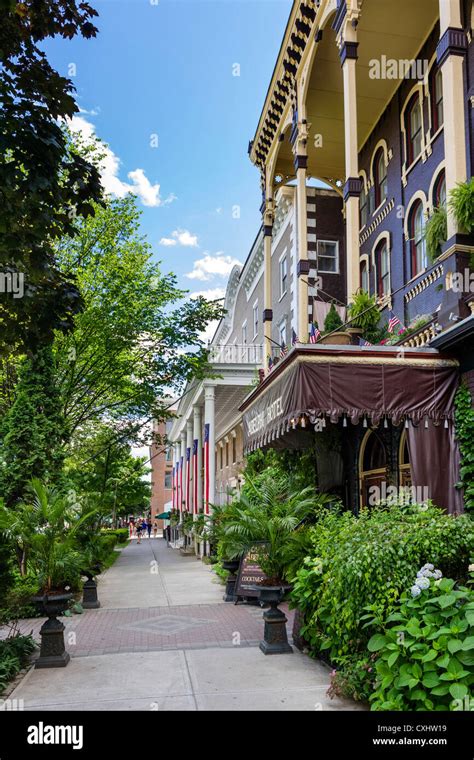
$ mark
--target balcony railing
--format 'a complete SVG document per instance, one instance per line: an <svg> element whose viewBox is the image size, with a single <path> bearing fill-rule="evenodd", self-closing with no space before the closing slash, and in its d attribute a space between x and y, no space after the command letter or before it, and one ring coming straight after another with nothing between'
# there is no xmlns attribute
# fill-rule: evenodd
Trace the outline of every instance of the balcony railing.
<svg viewBox="0 0 474 760"><path fill-rule="evenodd" d="M217 364L236 364L257 365L262 363L263 359L263 346L254 344L244 345L229 344L225 345L213 345L209 347L209 362Z"/></svg>

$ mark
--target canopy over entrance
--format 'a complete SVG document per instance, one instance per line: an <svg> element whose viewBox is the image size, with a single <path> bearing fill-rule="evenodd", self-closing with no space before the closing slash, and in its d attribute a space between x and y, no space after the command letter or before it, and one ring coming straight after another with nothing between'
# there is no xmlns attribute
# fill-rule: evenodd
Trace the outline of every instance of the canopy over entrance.
<svg viewBox="0 0 474 760"><path fill-rule="evenodd" d="M453 512L462 510L460 495L456 490L458 457L454 434L454 398L458 383L458 362L444 358L436 349L398 349L379 347L370 348L322 346L320 347L296 347L246 399L241 407L243 413L244 447L247 453L282 439L298 427L322 430L325 422L338 423L341 419L344 425L362 423L377 427L384 418L396 425L404 423L407 429L414 485L429 486L432 500Z"/></svg>

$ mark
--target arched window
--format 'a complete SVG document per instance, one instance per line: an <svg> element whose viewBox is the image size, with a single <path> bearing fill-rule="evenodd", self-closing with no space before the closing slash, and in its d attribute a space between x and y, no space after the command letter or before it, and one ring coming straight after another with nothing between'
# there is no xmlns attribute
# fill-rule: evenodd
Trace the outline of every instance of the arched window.
<svg viewBox="0 0 474 760"><path fill-rule="evenodd" d="M377 296L382 297L390 293L390 265L388 241L386 240L382 240L377 247L375 251L375 260L377 280Z"/></svg>
<svg viewBox="0 0 474 760"><path fill-rule="evenodd" d="M374 157L374 172L375 194L375 207L378 208L387 197L387 169L385 161L384 149L381 146Z"/></svg>
<svg viewBox="0 0 474 760"><path fill-rule="evenodd" d="M368 218L368 199L364 184L362 183L362 187L360 195L360 225L361 229L367 224Z"/></svg>
<svg viewBox="0 0 474 760"><path fill-rule="evenodd" d="M439 174L436 180L433 191L433 206L436 208L442 207L446 207L446 179L444 169Z"/></svg>
<svg viewBox="0 0 474 760"><path fill-rule="evenodd" d="M361 450L361 455L359 459L359 470L361 506L365 507L374 506L381 499L383 486L387 479L387 467L388 461L386 449L383 442L377 433L369 430L362 443Z"/></svg>
<svg viewBox="0 0 474 760"><path fill-rule="evenodd" d="M365 260L360 263L360 286L362 290L368 293L370 285L369 284L369 275L368 262Z"/></svg>
<svg viewBox="0 0 474 760"><path fill-rule="evenodd" d="M430 92L431 106L432 128L433 135L443 125L444 121L443 88L442 77L442 73L439 68L435 67L432 72L430 78Z"/></svg>
<svg viewBox="0 0 474 760"><path fill-rule="evenodd" d="M407 144L406 151L407 165L409 166L417 159L421 152L422 146L422 116L420 99L417 91L412 98L406 110L405 120Z"/></svg>
<svg viewBox="0 0 474 760"><path fill-rule="evenodd" d="M426 268L427 264L426 248L424 236L424 220L423 205L420 199L415 203L411 211L409 229L410 233L411 253L411 263L412 277L415 276Z"/></svg>
<svg viewBox="0 0 474 760"><path fill-rule="evenodd" d="M399 456L399 482L401 486L406 486L408 487L412 485L411 470L407 436L404 430L400 441Z"/></svg>

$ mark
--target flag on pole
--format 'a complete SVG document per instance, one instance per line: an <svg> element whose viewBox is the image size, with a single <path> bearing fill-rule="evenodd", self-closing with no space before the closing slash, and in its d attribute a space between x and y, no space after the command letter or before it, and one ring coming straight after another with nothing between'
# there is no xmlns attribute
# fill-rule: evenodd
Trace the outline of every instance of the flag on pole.
<svg viewBox="0 0 474 760"><path fill-rule="evenodd" d="M280 356L281 358L285 357L288 352L288 348L285 343L285 341L282 341L280 351Z"/></svg>
<svg viewBox="0 0 474 760"><path fill-rule="evenodd" d="M363 347L372 346L373 344L366 340L362 338L359 338L359 346Z"/></svg>
<svg viewBox="0 0 474 760"><path fill-rule="evenodd" d="M271 356L268 356L268 371L270 372L272 370L273 366L273 360Z"/></svg>
<svg viewBox="0 0 474 760"><path fill-rule="evenodd" d="M389 312L388 331L389 333L393 333L396 326L399 325L403 328L403 326L399 319L392 311Z"/></svg>
<svg viewBox="0 0 474 760"><path fill-rule="evenodd" d="M295 346L299 341L299 339L294 329L292 329L292 345Z"/></svg>
<svg viewBox="0 0 474 760"><path fill-rule="evenodd" d="M183 477L184 461L184 457L181 457L180 462L180 482L179 493L180 497L179 506L179 510L182 511L183 507L183 497L184 493L183 488Z"/></svg>
<svg viewBox="0 0 474 760"><path fill-rule="evenodd" d="M187 447L186 452L186 492L185 507L186 511L190 512L190 473L191 469L190 454L191 450L190 447Z"/></svg>
<svg viewBox="0 0 474 760"><path fill-rule="evenodd" d="M175 480L175 489L176 493L175 502L175 509L179 509L179 457L176 463Z"/></svg>
<svg viewBox="0 0 474 760"><path fill-rule="evenodd" d="M209 515L209 500L210 490L209 477L210 471L209 464L209 430L210 426L207 422L204 427L204 499L205 513Z"/></svg>
<svg viewBox="0 0 474 760"><path fill-rule="evenodd" d="M320 337L321 335L319 329L315 323L312 323L311 325L309 342L314 345Z"/></svg>
<svg viewBox="0 0 474 760"><path fill-rule="evenodd" d="M172 471L172 508L175 509L176 498L175 487L175 470L176 470L175 466L173 466Z"/></svg>
<svg viewBox="0 0 474 760"><path fill-rule="evenodd" d="M198 439L194 439L193 444L193 511L196 515L198 511Z"/></svg>

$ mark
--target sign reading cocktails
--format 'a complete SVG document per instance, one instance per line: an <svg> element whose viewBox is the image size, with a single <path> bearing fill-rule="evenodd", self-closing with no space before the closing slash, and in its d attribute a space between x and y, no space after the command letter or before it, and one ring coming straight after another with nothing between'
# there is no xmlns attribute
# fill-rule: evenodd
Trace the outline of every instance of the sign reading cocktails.
<svg viewBox="0 0 474 760"><path fill-rule="evenodd" d="M235 590L235 595L237 598L242 597L259 597L259 592L256 587L266 580L267 577L261 569L260 564L262 557L265 553L264 545L256 545L251 547L241 559L237 579Z"/></svg>

